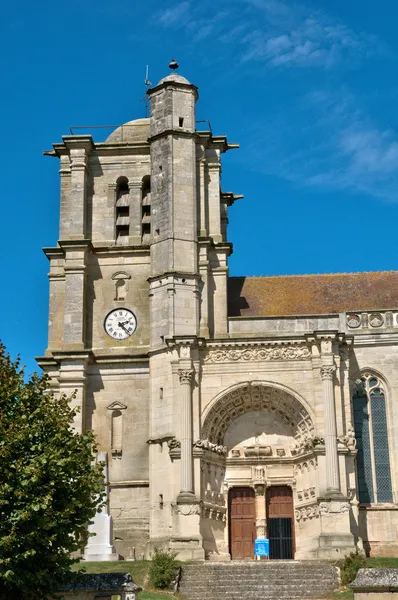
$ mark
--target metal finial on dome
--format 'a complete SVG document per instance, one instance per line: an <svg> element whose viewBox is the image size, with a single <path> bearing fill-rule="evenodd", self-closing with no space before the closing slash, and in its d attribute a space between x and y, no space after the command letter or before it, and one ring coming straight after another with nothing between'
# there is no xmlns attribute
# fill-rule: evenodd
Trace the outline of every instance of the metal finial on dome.
<svg viewBox="0 0 398 600"><path fill-rule="evenodd" d="M178 68L179 66L176 60L173 58L169 65L169 68L173 70L179 69Z"/></svg>

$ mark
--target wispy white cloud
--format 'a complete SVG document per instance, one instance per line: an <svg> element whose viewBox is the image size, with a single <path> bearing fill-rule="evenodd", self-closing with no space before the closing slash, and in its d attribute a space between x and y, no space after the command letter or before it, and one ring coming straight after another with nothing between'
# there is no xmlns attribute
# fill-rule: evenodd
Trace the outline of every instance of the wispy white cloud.
<svg viewBox="0 0 398 600"><path fill-rule="evenodd" d="M255 60L264 62L273 67L290 66L308 67L315 66L329 68L344 59L352 61L357 61L364 57L380 53L382 49L381 45L375 37L361 32L356 32L321 11L311 11L303 4L288 3L281 0L246 0L248 4L256 9L263 20L260 28L256 28L245 40L246 46L242 57L242 61Z"/></svg>
<svg viewBox="0 0 398 600"><path fill-rule="evenodd" d="M271 67L313 67L330 68L344 60L355 64L367 57L385 52L381 44L375 37L362 32L356 32L323 12L311 10L303 3L296 3L286 0L232 0L226 3L220 0L217 7L224 6L224 10L214 13L214 4L208 0L198 3L188 0L159 11L154 19L164 27L185 28L190 36L194 32L192 42L199 42L212 34L216 35L221 44L228 45L234 40L234 46L229 48L241 62L255 61ZM238 19L239 25L233 26Z"/></svg>
<svg viewBox="0 0 398 600"><path fill-rule="evenodd" d="M288 121L276 116L259 135L268 139L268 147L256 161L256 167L264 171L295 182L302 186L313 186L325 190L345 189L363 193L388 200L398 202L398 132L377 126L357 107L357 99L345 90L331 92L319 91L307 95L300 107L290 113ZM253 147L249 153L252 158L255 154ZM299 123L299 126L292 127L292 123Z"/></svg>
<svg viewBox="0 0 398 600"><path fill-rule="evenodd" d="M189 14L190 8L190 1L183 1L164 10L159 11L155 16L155 20L159 23L167 27L178 25L180 25L185 21Z"/></svg>

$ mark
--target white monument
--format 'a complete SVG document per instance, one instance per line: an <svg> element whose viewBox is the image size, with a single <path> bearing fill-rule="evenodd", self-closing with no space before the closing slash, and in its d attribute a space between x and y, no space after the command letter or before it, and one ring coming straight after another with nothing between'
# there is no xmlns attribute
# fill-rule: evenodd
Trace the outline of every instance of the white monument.
<svg viewBox="0 0 398 600"><path fill-rule="evenodd" d="M97 512L92 523L88 529L90 534L95 534L94 536L90 536L84 552L84 560L89 561L115 561L119 560L119 556L116 551L113 545L113 536L112 517L109 513L109 497L108 474L108 457L106 452L97 453L96 462L104 463L104 476L106 495L106 502L99 513Z"/></svg>

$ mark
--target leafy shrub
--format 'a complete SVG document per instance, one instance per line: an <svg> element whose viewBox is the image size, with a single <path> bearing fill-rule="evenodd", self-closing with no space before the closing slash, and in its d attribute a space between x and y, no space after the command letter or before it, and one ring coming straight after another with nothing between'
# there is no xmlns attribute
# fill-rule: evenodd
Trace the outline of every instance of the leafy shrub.
<svg viewBox="0 0 398 600"><path fill-rule="evenodd" d="M175 576L177 569L177 564L175 560L176 553L169 551L155 548L151 557L152 561L149 568L149 581L151 586L158 589L165 589L169 588Z"/></svg>
<svg viewBox="0 0 398 600"><path fill-rule="evenodd" d="M337 563L340 568L341 572L341 576L342 584L346 585L352 582L355 578L359 569L366 567L366 558L364 554L357 549L355 552L351 552L350 554L345 556L342 560Z"/></svg>

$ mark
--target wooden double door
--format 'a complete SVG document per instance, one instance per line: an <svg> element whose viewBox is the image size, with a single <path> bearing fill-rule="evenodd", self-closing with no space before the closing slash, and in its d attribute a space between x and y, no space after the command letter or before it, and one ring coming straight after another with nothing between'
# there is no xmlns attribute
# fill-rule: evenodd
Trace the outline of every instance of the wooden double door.
<svg viewBox="0 0 398 600"><path fill-rule="evenodd" d="M270 542L270 559L292 559L294 555L294 533L293 504L292 489L287 486L273 486L267 489L266 499L267 529ZM254 543L256 536L256 500L253 488L247 487L239 487L230 489L229 496L229 534L231 558L237 560L254 559Z"/></svg>

